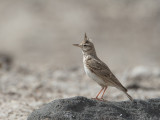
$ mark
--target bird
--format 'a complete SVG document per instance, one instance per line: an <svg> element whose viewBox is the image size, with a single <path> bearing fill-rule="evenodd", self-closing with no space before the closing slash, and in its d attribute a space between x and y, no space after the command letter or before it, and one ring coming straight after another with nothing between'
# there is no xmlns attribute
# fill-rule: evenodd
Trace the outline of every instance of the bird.
<svg viewBox="0 0 160 120"><path fill-rule="evenodd" d="M117 78L112 72L106 64L97 57L96 51L93 43L91 39L87 37L87 35L85 32L84 39L80 44L72 44L75 46L81 48L83 56L83 60L84 70L85 72L89 77L90 78L97 82L101 87L101 89L100 91L94 99L103 101L104 99L104 94L106 91L108 87L114 87L120 90L132 101L133 101L133 98L127 93L127 89L123 86ZM99 97L102 91L104 91L103 92L100 98Z"/></svg>

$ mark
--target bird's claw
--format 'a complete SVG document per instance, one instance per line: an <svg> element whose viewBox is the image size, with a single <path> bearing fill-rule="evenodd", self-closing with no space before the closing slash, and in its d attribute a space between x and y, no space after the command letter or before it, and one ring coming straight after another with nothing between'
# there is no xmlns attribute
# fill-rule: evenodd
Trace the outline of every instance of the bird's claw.
<svg viewBox="0 0 160 120"><path fill-rule="evenodd" d="M92 98L92 99L100 101L108 101L102 98Z"/></svg>

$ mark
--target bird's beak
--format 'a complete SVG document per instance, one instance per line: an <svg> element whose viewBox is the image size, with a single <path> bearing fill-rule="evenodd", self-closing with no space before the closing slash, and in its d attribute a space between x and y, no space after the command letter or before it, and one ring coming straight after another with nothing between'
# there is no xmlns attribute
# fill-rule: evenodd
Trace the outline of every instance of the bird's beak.
<svg viewBox="0 0 160 120"><path fill-rule="evenodd" d="M79 44L73 44L73 46L80 47L82 46Z"/></svg>

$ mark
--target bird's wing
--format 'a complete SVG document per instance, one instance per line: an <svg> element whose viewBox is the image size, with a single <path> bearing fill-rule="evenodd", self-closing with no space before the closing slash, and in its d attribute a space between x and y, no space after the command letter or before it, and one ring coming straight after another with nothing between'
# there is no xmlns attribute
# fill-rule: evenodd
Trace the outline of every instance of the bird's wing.
<svg viewBox="0 0 160 120"><path fill-rule="evenodd" d="M123 86L111 71L107 65L99 59L92 58L88 58L90 59L87 59L86 64L91 71L101 78L106 82L108 82L112 84L114 86L121 89L122 90L126 92L127 90L127 89L123 87Z"/></svg>

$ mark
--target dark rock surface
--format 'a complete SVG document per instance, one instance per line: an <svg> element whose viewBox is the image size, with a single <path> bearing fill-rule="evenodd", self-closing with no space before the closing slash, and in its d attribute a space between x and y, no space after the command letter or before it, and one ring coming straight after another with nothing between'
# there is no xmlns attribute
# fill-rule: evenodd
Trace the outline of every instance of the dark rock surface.
<svg viewBox="0 0 160 120"><path fill-rule="evenodd" d="M29 116L27 120L159 120L160 118L160 98L154 99L150 99L145 101L143 100L134 100L133 102L129 101L115 102L104 102L88 99L84 97L81 97L77 96L79 97L74 97L72 98L55 100L32 112Z"/></svg>

